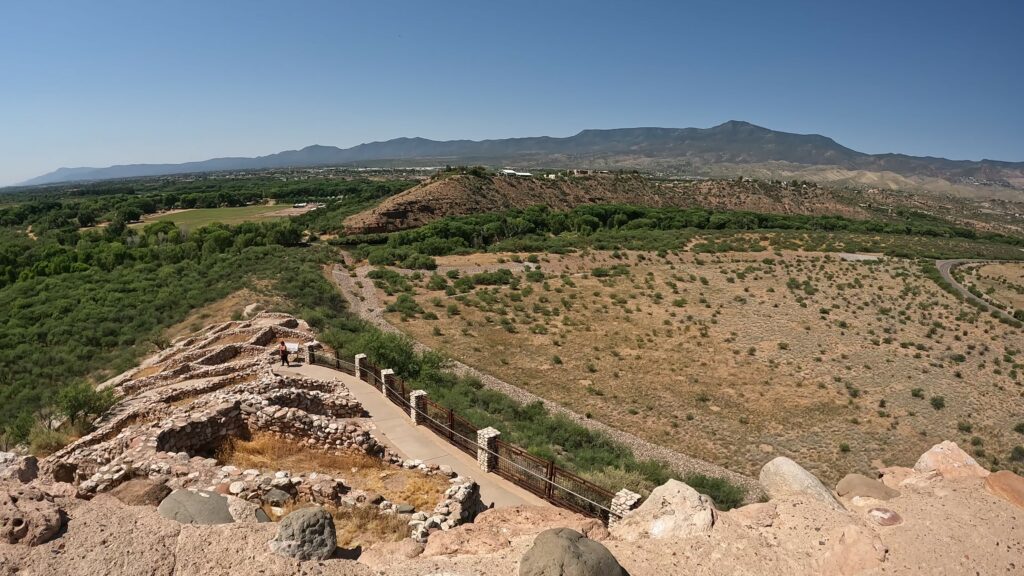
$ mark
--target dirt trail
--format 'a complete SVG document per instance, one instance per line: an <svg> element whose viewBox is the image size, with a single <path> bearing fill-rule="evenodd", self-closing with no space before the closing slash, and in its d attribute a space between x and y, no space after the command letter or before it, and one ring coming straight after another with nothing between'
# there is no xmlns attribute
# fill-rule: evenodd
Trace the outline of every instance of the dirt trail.
<svg viewBox="0 0 1024 576"><path fill-rule="evenodd" d="M695 473L724 478L745 488L747 502L756 502L763 494L760 484L754 479L719 466L649 442L633 434L585 417L558 404L453 359L451 363L451 370L458 375L478 378L485 387L501 392L524 404L540 401L551 413L564 415L574 422L589 429L600 432L629 447L639 459L653 459L665 461L681 474ZM404 334L384 318L382 305L379 301L372 280L366 276L374 267L368 265L357 268L354 277L342 266L336 264L331 274L332 279L348 302L352 311L381 330L397 334ZM500 265L484 267L491 271L499 267L514 269L521 268L523 264L507 263ZM433 351L427 346L413 339L414 349L419 352Z"/></svg>
<svg viewBox="0 0 1024 576"><path fill-rule="evenodd" d="M967 300L978 305L990 310L1002 319L1014 322L1015 320L1011 315L1002 309L974 295L956 280L952 274L953 269L960 265L969 264L988 264L1008 261L972 259L953 259L951 260L936 260L935 263L938 270L943 279L947 282L960 294Z"/></svg>

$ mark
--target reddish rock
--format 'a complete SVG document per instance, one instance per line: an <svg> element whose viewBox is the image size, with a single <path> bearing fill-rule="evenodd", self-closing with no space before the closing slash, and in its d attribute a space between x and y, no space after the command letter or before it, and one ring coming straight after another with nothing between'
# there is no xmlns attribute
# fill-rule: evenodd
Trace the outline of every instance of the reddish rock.
<svg viewBox="0 0 1024 576"><path fill-rule="evenodd" d="M959 479L984 478L991 473L982 467L955 443L948 440L934 446L920 457L914 467L915 471L921 473L936 472L945 479Z"/></svg>
<svg viewBox="0 0 1024 576"><path fill-rule="evenodd" d="M985 481L985 487L989 492L1006 500L1018 507L1024 508L1024 478L1008 470L1001 470L988 476Z"/></svg>
<svg viewBox="0 0 1024 576"><path fill-rule="evenodd" d="M124 504L135 506L157 506L166 496L170 494L171 490L166 484L148 479L133 479L114 488L110 493Z"/></svg>
<svg viewBox="0 0 1024 576"><path fill-rule="evenodd" d="M876 507L869 510L868 513L868 517L877 524L881 526L893 526L901 524L903 520L899 514L892 510L885 508Z"/></svg>

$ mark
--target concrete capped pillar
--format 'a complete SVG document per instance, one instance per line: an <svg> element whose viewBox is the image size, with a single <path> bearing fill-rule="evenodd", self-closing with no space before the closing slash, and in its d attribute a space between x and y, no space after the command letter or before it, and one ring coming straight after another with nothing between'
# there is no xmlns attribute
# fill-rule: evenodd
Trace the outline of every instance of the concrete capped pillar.
<svg viewBox="0 0 1024 576"><path fill-rule="evenodd" d="M638 507L641 503L642 499L641 495L627 489L623 488L615 494L611 502L608 523L609 527L615 524L625 515Z"/></svg>
<svg viewBox="0 0 1024 576"><path fill-rule="evenodd" d="M359 353L355 355L355 360L354 360L356 376L359 380L363 378L362 374L362 370L363 364L367 358L366 354Z"/></svg>
<svg viewBox="0 0 1024 576"><path fill-rule="evenodd" d="M481 469L487 472L491 472L495 470L497 466L497 446L496 442L501 433L496 429L492 427L488 427L477 432L478 450L478 463Z"/></svg>
<svg viewBox="0 0 1024 576"><path fill-rule="evenodd" d="M389 383L389 377L394 376L394 371L391 369L381 369L380 374L381 385L381 389L382 393L386 394L386 388Z"/></svg>
<svg viewBox="0 0 1024 576"><path fill-rule="evenodd" d="M426 417L422 414L425 413L426 406L425 402L428 396L427 392L423 390L415 390L410 392L410 416L414 424L420 425Z"/></svg>

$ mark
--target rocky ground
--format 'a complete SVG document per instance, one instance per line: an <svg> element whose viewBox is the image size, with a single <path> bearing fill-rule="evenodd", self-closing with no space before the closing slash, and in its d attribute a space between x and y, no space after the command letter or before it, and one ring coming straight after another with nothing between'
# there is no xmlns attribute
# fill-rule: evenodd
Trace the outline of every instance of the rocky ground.
<svg viewBox="0 0 1024 576"><path fill-rule="evenodd" d="M683 484L674 481L657 489L645 503L607 530L600 522L557 509L522 507L482 512L474 522L432 534L424 546L411 540L376 545L364 550L333 550L327 558L302 561L274 552L269 542L280 541L284 523L236 522L212 525L181 522L164 517L152 504L128 498L132 506L105 492L86 501L73 487L41 477L28 484L6 479L0 488L0 575L237 574L411 575L609 574L609 558L633 576L679 574L1014 574L1024 572L1024 479L1007 472L990 474L951 443L943 443L924 454L914 467L881 469L881 478L846 477L837 492L826 488L796 464L781 458L767 466L760 477L772 499L726 512L716 511L712 503ZM19 540L10 528L18 518L26 528Z"/></svg>
<svg viewBox="0 0 1024 576"><path fill-rule="evenodd" d="M252 320L210 327L200 337L183 339L138 369L106 383L119 391L120 401L94 432L43 461L14 453L0 453L0 576L33 575L315 574L320 575L539 575L796 574L1024 574L1024 478L1005 470L992 474L952 442L940 442L909 467L890 466L866 475L848 474L831 490L794 461L779 456L762 467L758 480L767 499L722 513L708 497L675 480L656 488L644 502L609 525L556 508L518 507L480 511L473 507L474 482L456 477L435 511L417 511L383 501L338 478L313 471L240 470L219 464L209 453L219 439L252 430L289 436L326 450L358 450L390 459L388 452L372 438L372 424L360 420L358 404L344 390L313 381L273 378L266 373L267 343L283 338L310 340L307 326L284 315L262 314ZM409 538L354 548L338 548L335 534L343 528L329 510L343 505L400 517L409 527ZM235 363L234 371L212 374L205 370ZM425 475L443 473L428 466L412 467Z"/></svg>

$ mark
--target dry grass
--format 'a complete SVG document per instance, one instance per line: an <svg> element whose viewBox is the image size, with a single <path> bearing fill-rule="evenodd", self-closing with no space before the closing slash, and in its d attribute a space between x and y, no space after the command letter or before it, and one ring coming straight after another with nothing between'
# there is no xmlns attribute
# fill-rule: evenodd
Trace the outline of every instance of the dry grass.
<svg viewBox="0 0 1024 576"><path fill-rule="evenodd" d="M418 510L430 510L439 502L448 485L447 479L441 476L427 476L416 470L406 470L387 465L377 458L358 452L345 452L329 453L311 449L305 445L265 433L258 433L250 440L235 439L221 448L216 455L219 461L245 469L251 468L267 471L288 470L294 473L305 472L318 472L344 479L346 484L356 489L377 493L392 502L410 504Z"/></svg>
<svg viewBox="0 0 1024 576"><path fill-rule="evenodd" d="M155 365L142 369L135 373L132 377L133 380L136 380L150 376L160 373L163 369L163 365Z"/></svg>
<svg viewBox="0 0 1024 576"><path fill-rule="evenodd" d="M399 541L409 536L410 530L407 520L395 514L385 514L373 506L336 507L328 506L324 508L331 513L335 522L337 545L342 548L351 549L357 547L366 548L378 542L392 542ZM280 513L266 503L262 507L272 521L278 521L297 509L313 506L314 504L290 502L278 509Z"/></svg>
<svg viewBox="0 0 1024 576"><path fill-rule="evenodd" d="M1014 310L1024 310L1024 264L1020 263L998 263L967 268L967 280L977 286L987 299L1012 314Z"/></svg>
<svg viewBox="0 0 1024 576"><path fill-rule="evenodd" d="M170 341L182 336L188 335L198 331L210 324L224 322L234 319L240 318L246 306L253 303L258 303L262 305L262 309L267 310L283 309L283 300L279 297L270 294L269 285L265 283L256 283L250 288L243 289L233 293L222 299L192 311L180 322L168 328L164 333L164 337Z"/></svg>
<svg viewBox="0 0 1024 576"><path fill-rule="evenodd" d="M453 357L603 422L693 455L752 475L775 455L788 455L829 481L851 471L868 471L875 460L908 465L938 440L953 439L991 467L1009 465L1010 449L1021 440L1012 427L1019 421L1024 393L1024 335L955 299L924 276L915 261L887 258L877 262L846 262L832 254L784 252L700 254L585 251L574 255L541 255L545 281L531 281L519 272L519 287L477 287L466 295L449 295L416 281L416 301L437 320L388 314L388 320L414 338ZM485 267L510 254L437 259L439 266ZM934 410L928 399L943 396L946 408ZM594 274L597 268L614 272L603 278ZM395 301L377 291L384 304Z"/></svg>

